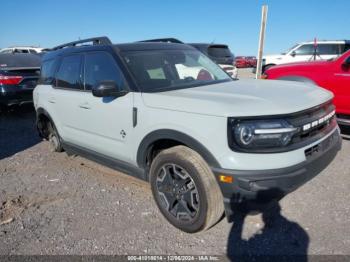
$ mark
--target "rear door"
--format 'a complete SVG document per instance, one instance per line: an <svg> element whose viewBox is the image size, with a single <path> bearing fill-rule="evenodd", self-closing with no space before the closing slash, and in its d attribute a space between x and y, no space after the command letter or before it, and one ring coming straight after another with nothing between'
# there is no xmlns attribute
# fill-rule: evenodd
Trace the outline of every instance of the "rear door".
<svg viewBox="0 0 350 262"><path fill-rule="evenodd" d="M83 102L84 94L84 89L82 83L82 72L83 56L80 54L72 54L74 55L69 55L62 58L60 65L56 74L55 86L48 99L48 103L51 104L54 111L55 118L57 118L60 123L60 135L64 141L75 144L78 144L82 141L81 136L82 132L80 127L81 123L80 106Z"/></svg>

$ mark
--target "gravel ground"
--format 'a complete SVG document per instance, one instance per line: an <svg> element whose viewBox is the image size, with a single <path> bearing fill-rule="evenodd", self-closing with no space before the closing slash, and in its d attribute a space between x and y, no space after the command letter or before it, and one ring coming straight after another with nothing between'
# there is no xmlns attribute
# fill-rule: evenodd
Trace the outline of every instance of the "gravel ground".
<svg viewBox="0 0 350 262"><path fill-rule="evenodd" d="M149 185L146 183L96 164L80 157L70 157L63 153L50 153L47 142L42 141L37 137L34 125L34 111L27 107L16 111L0 114L0 255L15 254L171 254L199 254L234 255L246 253L255 254L350 254L350 164L349 160L350 148L350 141L344 140L342 150L330 166L317 177L280 201L280 210L276 209L274 213L236 218L234 224L228 222L224 219L208 231L192 235L181 232L170 225L161 215L153 201Z"/></svg>

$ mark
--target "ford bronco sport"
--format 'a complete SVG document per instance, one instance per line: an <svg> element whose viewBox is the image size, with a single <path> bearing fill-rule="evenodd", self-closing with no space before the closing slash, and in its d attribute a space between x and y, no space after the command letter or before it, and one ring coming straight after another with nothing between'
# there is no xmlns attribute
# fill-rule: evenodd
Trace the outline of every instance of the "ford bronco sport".
<svg viewBox="0 0 350 262"><path fill-rule="evenodd" d="M314 86L301 83L281 81L243 80L234 81L216 64L195 48L185 44L144 42L113 45L108 38L101 37L73 42L56 47L44 54L40 81L34 91L34 102L37 114L37 124L40 135L49 141L53 151L65 151L69 154L78 154L150 182L155 201L162 213L171 224L184 231L192 233L207 229L216 223L225 212L230 219L237 205L252 202L263 203L279 199L319 173L332 161L341 145L341 141L332 103L333 96L330 92ZM190 68L201 68L194 78Z"/></svg>

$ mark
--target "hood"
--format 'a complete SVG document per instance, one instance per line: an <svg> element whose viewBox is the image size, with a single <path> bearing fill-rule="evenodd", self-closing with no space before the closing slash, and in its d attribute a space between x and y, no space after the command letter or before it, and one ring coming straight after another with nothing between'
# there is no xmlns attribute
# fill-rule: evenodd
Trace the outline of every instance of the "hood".
<svg viewBox="0 0 350 262"><path fill-rule="evenodd" d="M333 97L332 93L319 87L310 84L287 81L269 80L271 81L261 80L247 79L197 87L178 90L155 93L141 93L146 106L154 108L200 114L225 117L234 116L255 116L285 114L298 112L321 104L329 100Z"/></svg>
<svg viewBox="0 0 350 262"><path fill-rule="evenodd" d="M335 61L305 61L303 62L296 62L283 64L277 65L271 68L276 69L288 68L293 67L303 68L303 70L309 68L314 70L316 67L319 68L325 67L329 68L329 65Z"/></svg>

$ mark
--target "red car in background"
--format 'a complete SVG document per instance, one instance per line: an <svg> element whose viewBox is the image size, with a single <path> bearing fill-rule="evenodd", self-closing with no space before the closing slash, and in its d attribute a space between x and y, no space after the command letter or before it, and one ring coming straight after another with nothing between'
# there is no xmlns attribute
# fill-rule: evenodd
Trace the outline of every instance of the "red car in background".
<svg viewBox="0 0 350 262"><path fill-rule="evenodd" d="M246 57L244 56L236 56L235 61L235 66L238 68L244 68L249 67L249 63Z"/></svg>
<svg viewBox="0 0 350 262"><path fill-rule="evenodd" d="M255 68L257 64L257 60L255 56L250 56L246 57L247 60L248 61L249 67L253 67Z"/></svg>
<svg viewBox="0 0 350 262"><path fill-rule="evenodd" d="M336 111L339 125L341 126L342 130L346 130L346 134L350 129L350 50L339 57L332 60L294 63L279 65L272 67L265 72L264 78L269 79L273 79L297 81L312 83L329 90L334 93L334 103L336 107Z"/></svg>

